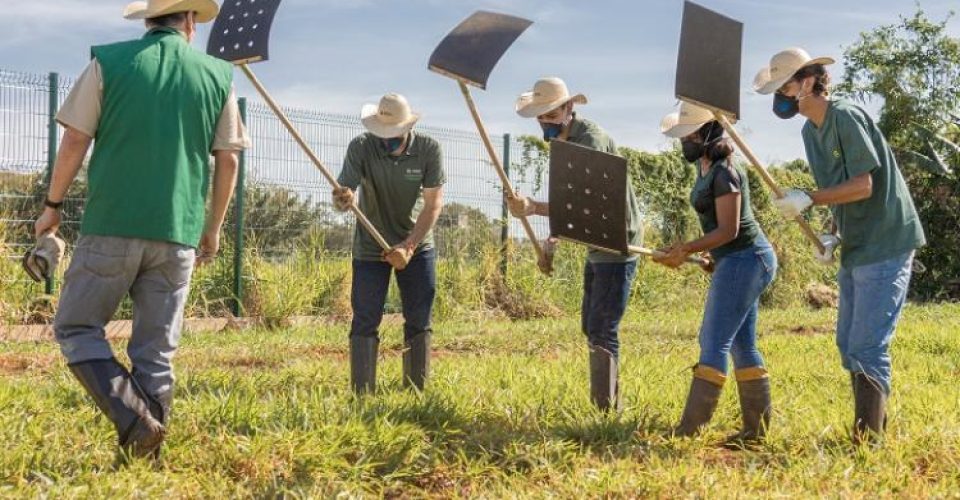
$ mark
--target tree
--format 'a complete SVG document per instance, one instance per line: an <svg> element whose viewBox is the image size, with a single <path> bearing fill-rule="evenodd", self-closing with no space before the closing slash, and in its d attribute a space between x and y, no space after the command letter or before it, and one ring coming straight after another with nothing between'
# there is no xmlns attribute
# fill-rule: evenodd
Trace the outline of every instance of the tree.
<svg viewBox="0 0 960 500"><path fill-rule="evenodd" d="M939 22L931 21L919 7L912 17L901 17L899 24L883 26L862 34L857 42L845 50L845 73L836 91L863 102L875 97L882 99L883 104L878 123L894 150L909 186L927 234L928 246L919 252L918 259L926 270L923 279L913 281L914 296L927 299L957 297L960 285L960 188L960 123L960 40L947 34L947 26L952 15Z"/></svg>

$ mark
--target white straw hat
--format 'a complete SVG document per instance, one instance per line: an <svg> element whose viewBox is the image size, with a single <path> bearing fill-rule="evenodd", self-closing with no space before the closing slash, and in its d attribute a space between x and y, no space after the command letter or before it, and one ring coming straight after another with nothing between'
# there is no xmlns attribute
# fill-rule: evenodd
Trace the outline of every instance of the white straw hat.
<svg viewBox="0 0 960 500"><path fill-rule="evenodd" d="M570 95L567 87L562 79L554 77L539 79L535 84L533 90L520 95L516 102L516 112L523 118L535 118L551 111L571 101L577 104L586 104L589 100L582 94Z"/></svg>
<svg viewBox="0 0 960 500"><path fill-rule="evenodd" d="M661 120L660 129L663 134L672 138L681 138L691 134L699 129L705 124L716 119L714 115L711 111L704 108L688 102L684 100L677 111L667 115Z"/></svg>
<svg viewBox="0 0 960 500"><path fill-rule="evenodd" d="M386 139L404 136L416 123L421 116L412 112L409 104L405 97L399 94L391 93L382 97L378 105L374 104L367 104L362 107L361 114L361 121L365 128L378 137Z"/></svg>
<svg viewBox="0 0 960 500"><path fill-rule="evenodd" d="M789 48L776 54L771 58L769 66L762 68L755 77L753 85L755 91L761 94L770 94L776 91L791 79L797 71L805 67L817 64L826 65L833 64L835 59L828 57L811 58L807 52L800 48Z"/></svg>
<svg viewBox="0 0 960 500"><path fill-rule="evenodd" d="M211 22L219 12L219 4L214 0L147 0L133 2L126 6L123 17L130 20L136 20L153 18L180 12L196 12L196 22L201 23Z"/></svg>

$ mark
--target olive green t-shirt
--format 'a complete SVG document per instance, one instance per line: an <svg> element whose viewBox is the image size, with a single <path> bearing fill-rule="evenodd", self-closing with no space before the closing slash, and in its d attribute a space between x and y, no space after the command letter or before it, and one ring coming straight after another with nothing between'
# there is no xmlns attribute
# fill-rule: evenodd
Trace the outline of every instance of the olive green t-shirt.
<svg viewBox="0 0 960 500"><path fill-rule="evenodd" d="M879 129L866 112L848 100L830 100L822 126L818 128L814 123L808 120L803 128L802 134L809 163L818 186L824 188L835 186L864 173L870 173L872 178L872 194L868 199L831 207L842 239L841 252L841 264L845 267L855 267L887 260L925 245L925 235L911 196L898 167L893 153Z"/></svg>
<svg viewBox="0 0 960 500"><path fill-rule="evenodd" d="M702 175L699 166L697 170L697 178L691 193L691 203L696 212L704 234L714 231L719 227L716 209L716 198L732 193L740 193L740 215L738 235L735 239L710 251L713 258L717 260L728 254L753 246L762 239L762 232L754 216L750 202L750 192L748 178L743 170L731 164L728 159L715 161L706 174Z"/></svg>
<svg viewBox="0 0 960 500"><path fill-rule="evenodd" d="M423 204L422 189L441 187L445 182L440 144L433 138L412 131L406 151L399 156L393 156L388 153L381 139L370 133L366 133L357 137L349 144L338 183L358 192L358 206L390 245L400 244L412 231ZM355 260L381 261L382 249L364 227L357 223L354 236L353 253ZM434 247L434 242L431 230L418 247L416 253Z"/></svg>
<svg viewBox="0 0 960 500"><path fill-rule="evenodd" d="M571 125L567 141L610 154L619 155L615 143L601 127L593 122L576 116ZM628 226L628 244L638 246L642 244L642 218L639 203L635 194L631 177L628 171L627 176L627 211L626 218ZM595 263L615 263L632 261L637 259L636 255L623 256L592 249L588 253L588 261Z"/></svg>

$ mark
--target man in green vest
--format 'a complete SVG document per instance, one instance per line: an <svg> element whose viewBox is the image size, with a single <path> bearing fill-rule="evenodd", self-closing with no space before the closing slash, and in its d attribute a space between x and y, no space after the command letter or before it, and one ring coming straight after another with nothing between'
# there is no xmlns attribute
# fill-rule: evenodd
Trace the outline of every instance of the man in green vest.
<svg viewBox="0 0 960 500"><path fill-rule="evenodd" d="M367 104L361 110L361 122L368 131L352 140L348 148L338 182L343 186L333 192L335 207L344 212L354 203L357 190L359 207L392 248L384 252L367 231L358 224L355 232L353 250L351 304L353 315L350 336L351 384L356 394L374 391L376 383L376 365L379 341L378 329L381 322L391 274L395 274L401 298L404 323L403 383L423 390L429 370L432 310L436 293L436 253L432 231L442 208L442 187L445 181L440 144L434 139L412 129L419 118L401 94L386 94L378 104Z"/></svg>
<svg viewBox="0 0 960 500"><path fill-rule="evenodd" d="M618 376L619 354L619 326L627 306L637 266L637 257L616 255L590 249L584 269L584 288L581 311L581 328L588 341L589 353L591 399L600 410L619 409L619 387ZM582 94L571 95L563 79L548 77L537 80L533 89L520 95L516 103L516 111L520 117L536 119L543 132L543 140L564 140L613 155L618 154L614 141L599 125L577 115L573 106L587 104L587 98ZM642 221L638 202L628 174L626 215L629 245L642 244ZM507 199L510 212L516 217L537 215L549 217L549 204L522 196Z"/></svg>
<svg viewBox="0 0 960 500"><path fill-rule="evenodd" d="M56 118L65 129L43 212L34 225L37 236L55 233L61 221L60 208L90 146L95 143L88 167L88 186L79 238L66 274L54 323L55 336L73 374L115 426L123 454L136 457L157 454L165 436L173 397L172 360L179 341L186 298L194 265L212 262L219 250L219 234L236 178L237 152L249 146L232 87L232 65L190 48L197 24L214 20L220 8L214 0L152 0L128 5L125 18L146 20L147 33L140 39L93 47L92 59ZM117 361L103 330L128 293L133 302L133 330L126 352L132 363L131 372ZM215 157L209 213L204 209L211 181L209 158Z"/></svg>

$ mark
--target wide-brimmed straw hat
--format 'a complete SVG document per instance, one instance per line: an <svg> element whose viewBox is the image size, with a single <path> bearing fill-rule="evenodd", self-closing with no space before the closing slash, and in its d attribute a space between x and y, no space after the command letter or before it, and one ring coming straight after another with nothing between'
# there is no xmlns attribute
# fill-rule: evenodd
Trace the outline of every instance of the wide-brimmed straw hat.
<svg viewBox="0 0 960 500"><path fill-rule="evenodd" d="M555 77L549 77L538 80L531 91L521 94L516 101L516 112L523 118L534 118L549 112L571 101L577 104L586 104L589 100L582 94L571 95L564 81Z"/></svg>
<svg viewBox="0 0 960 500"><path fill-rule="evenodd" d="M774 55L771 59L769 65L761 69L755 77L753 85L755 91L761 94L770 94L776 91L791 79L797 71L805 67L817 64L826 65L832 64L836 61L830 57L811 58L809 54L802 48L789 48Z"/></svg>
<svg viewBox="0 0 960 500"><path fill-rule="evenodd" d="M678 110L667 115L661 120L660 129L663 134L672 138L680 138L685 137L700 129L703 125L716 119L713 113L709 110L686 101L683 101Z"/></svg>
<svg viewBox="0 0 960 500"><path fill-rule="evenodd" d="M420 118L418 114L413 113L409 104L405 97L399 94L392 93L383 96L378 104L367 104L362 107L361 114L361 121L366 129L378 137L386 139L403 136L413 127Z"/></svg>
<svg viewBox="0 0 960 500"><path fill-rule="evenodd" d="M196 22L201 23L209 22L216 18L220 8L216 0L148 0L132 2L126 6L123 17L130 20L148 19L180 12L196 12Z"/></svg>

